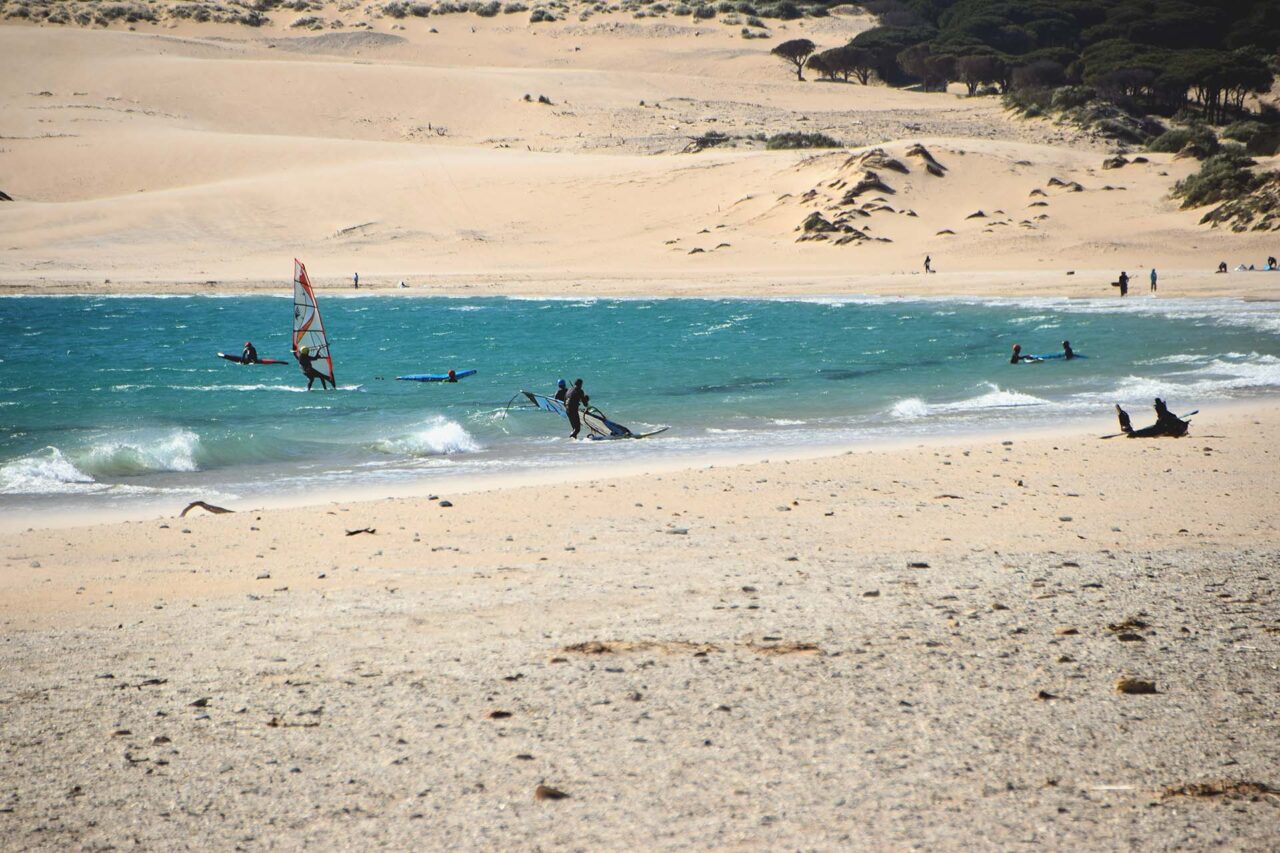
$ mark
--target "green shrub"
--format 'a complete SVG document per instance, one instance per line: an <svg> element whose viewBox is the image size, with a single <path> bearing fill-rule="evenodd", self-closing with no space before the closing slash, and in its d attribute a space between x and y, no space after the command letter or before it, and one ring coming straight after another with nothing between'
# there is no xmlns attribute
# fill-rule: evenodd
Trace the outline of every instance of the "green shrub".
<svg viewBox="0 0 1280 853"><path fill-rule="evenodd" d="M1176 183L1172 195L1182 199L1182 208L1191 208L1240 198L1258 187L1262 180L1250 170L1256 164L1239 146L1231 145L1216 154L1205 159L1199 171Z"/></svg>
<svg viewBox="0 0 1280 853"><path fill-rule="evenodd" d="M1097 92L1093 88L1085 86L1064 86L1053 90L1050 105L1056 111L1063 111L1083 107L1097 99Z"/></svg>
<svg viewBox="0 0 1280 853"><path fill-rule="evenodd" d="M822 133L793 132L778 133L766 140L766 148L770 150L823 148L839 148L843 147L840 142Z"/></svg>
<svg viewBox="0 0 1280 853"><path fill-rule="evenodd" d="M716 11L715 7L708 5L699 5L693 9L693 16L695 20L710 19L716 17Z"/></svg>
<svg viewBox="0 0 1280 853"><path fill-rule="evenodd" d="M1217 153L1219 149L1219 143L1212 130L1202 125L1193 125L1186 127L1169 129L1147 144L1150 151L1161 153L1177 153L1189 148L1199 160Z"/></svg>

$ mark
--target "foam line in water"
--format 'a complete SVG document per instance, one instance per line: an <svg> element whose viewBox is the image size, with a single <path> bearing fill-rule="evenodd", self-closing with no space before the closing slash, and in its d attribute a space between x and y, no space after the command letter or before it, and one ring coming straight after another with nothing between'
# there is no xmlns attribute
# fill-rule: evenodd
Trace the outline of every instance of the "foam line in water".
<svg viewBox="0 0 1280 853"><path fill-rule="evenodd" d="M378 441L373 444L374 449L386 453L414 456L440 456L479 451L482 447L461 424L441 416L434 416L408 434Z"/></svg>

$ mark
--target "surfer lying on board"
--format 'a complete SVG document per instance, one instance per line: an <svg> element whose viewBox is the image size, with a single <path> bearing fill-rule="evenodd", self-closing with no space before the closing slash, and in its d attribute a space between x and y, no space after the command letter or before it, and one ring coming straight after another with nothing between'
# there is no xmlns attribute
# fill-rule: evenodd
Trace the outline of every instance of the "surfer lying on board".
<svg viewBox="0 0 1280 853"><path fill-rule="evenodd" d="M250 342L246 340L242 353L242 363L247 364L254 364L259 362L259 358L255 346Z"/></svg>
<svg viewBox="0 0 1280 853"><path fill-rule="evenodd" d="M310 350L308 346L304 345L293 353L298 362L303 373L308 378L307 391L311 390L315 379L320 379L322 383L322 390L326 389L331 384L336 391L336 385L329 376L316 370L312 365L316 358L310 355Z"/></svg>
<svg viewBox="0 0 1280 853"><path fill-rule="evenodd" d="M557 390L554 395L554 399L559 402L566 402L568 395L568 389L566 381L562 378L558 380L557 386Z"/></svg>
<svg viewBox="0 0 1280 853"><path fill-rule="evenodd" d="M1189 422L1179 418L1168 411L1166 404L1161 398L1155 398L1154 407L1156 414L1156 423L1152 425L1139 430L1133 430L1130 417L1117 403L1115 407L1118 415L1121 431L1129 437L1156 437L1165 436L1180 437L1185 435L1189 428Z"/></svg>
<svg viewBox="0 0 1280 853"><path fill-rule="evenodd" d="M1040 360L1032 356L1021 354L1021 348L1019 344L1014 344L1012 348L1012 355L1010 363L1015 365L1021 362L1033 362Z"/></svg>
<svg viewBox="0 0 1280 853"><path fill-rule="evenodd" d="M567 417L572 427L571 438L578 438L581 427L581 421L579 413L580 407L585 407L590 399L583 389L583 379L577 378L565 401Z"/></svg>

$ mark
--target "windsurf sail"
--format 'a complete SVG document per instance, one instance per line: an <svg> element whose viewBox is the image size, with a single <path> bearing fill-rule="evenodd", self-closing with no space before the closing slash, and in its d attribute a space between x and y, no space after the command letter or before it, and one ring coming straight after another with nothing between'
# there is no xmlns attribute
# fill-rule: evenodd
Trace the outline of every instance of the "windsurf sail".
<svg viewBox="0 0 1280 853"><path fill-rule="evenodd" d="M313 367L321 373L327 373L329 380L334 382L334 370L330 352L330 347L313 289L304 266L301 262L295 259L294 284L294 315L292 345L295 353L305 346L314 360Z"/></svg>

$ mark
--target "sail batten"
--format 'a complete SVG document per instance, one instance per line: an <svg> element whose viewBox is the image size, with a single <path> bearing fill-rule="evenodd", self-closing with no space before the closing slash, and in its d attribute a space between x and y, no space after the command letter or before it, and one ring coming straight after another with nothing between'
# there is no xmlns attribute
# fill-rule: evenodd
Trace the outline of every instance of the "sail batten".
<svg viewBox="0 0 1280 853"><path fill-rule="evenodd" d="M330 381L334 381L334 370L328 340L315 296L304 265L295 258L294 285L294 314L292 346L295 354L305 345L314 360L313 367L322 373L326 373Z"/></svg>

